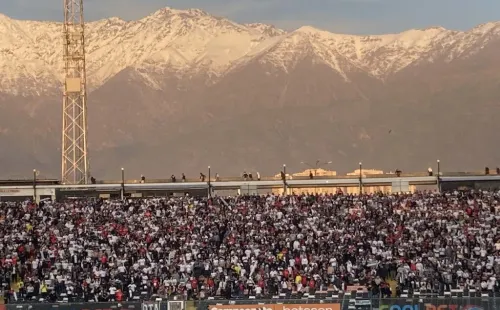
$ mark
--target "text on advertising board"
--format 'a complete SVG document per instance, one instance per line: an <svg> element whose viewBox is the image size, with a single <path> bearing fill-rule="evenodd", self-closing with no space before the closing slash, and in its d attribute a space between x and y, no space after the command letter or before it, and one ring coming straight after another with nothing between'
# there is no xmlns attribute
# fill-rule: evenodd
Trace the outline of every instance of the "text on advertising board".
<svg viewBox="0 0 500 310"><path fill-rule="evenodd" d="M210 305L208 310L340 310L340 304L322 303L317 304L261 304L239 305Z"/></svg>
<svg viewBox="0 0 500 310"><path fill-rule="evenodd" d="M381 305L378 310L483 310L483 308L479 306L473 305L458 305L454 304L442 305L435 305L428 303L424 304L420 304L394 305Z"/></svg>
<svg viewBox="0 0 500 310"><path fill-rule="evenodd" d="M141 310L160 310L160 304L158 303L150 302L146 302L141 305Z"/></svg>

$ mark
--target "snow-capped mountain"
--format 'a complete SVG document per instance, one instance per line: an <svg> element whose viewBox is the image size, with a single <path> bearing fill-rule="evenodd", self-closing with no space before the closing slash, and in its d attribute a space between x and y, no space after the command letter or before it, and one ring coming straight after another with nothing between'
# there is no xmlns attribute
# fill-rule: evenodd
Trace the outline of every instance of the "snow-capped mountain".
<svg viewBox="0 0 500 310"><path fill-rule="evenodd" d="M384 35L364 36L336 34L306 26L288 32L266 24L240 24L196 10L177 10L165 8L139 20L127 21L111 18L86 24L87 72L90 90L88 103L89 143L92 170L98 178L114 178L121 167L127 167L127 174L164 178L183 172L195 176L209 165L222 175L236 175L244 170L274 175L284 162L293 170L303 169L298 163L320 159L334 162L338 171L353 171L359 161L374 168L389 170L424 171L439 158L447 171L492 168L499 165L500 159L496 144L500 127L497 117L500 107L500 23L487 23L463 32L437 27ZM62 62L62 24L53 22L19 21L0 14L0 177L19 177L35 168L57 178L60 154Z"/></svg>
<svg viewBox="0 0 500 310"><path fill-rule="evenodd" d="M449 62L461 57L466 57L478 51L491 41L500 37L500 23L487 23L466 32L453 31L438 27L419 30L411 30L397 34L362 36L336 34L305 26L289 33L266 24L239 24L226 19L213 16L197 9L183 10L164 8L142 19L134 21L125 21L118 18L111 18L86 24L87 68L90 89L96 89L125 68L132 68L153 88L162 89L161 83L155 78L166 70L180 77L203 73L213 84L225 74L254 60L272 65L286 72L293 69L296 63L305 57L313 55L316 62L327 64L347 81L351 70L360 70L374 77L382 79L409 66L422 62L432 62L440 58ZM60 87L63 75L62 60L62 25L54 22L39 22L15 20L0 14L0 91L15 94L42 94Z"/></svg>
<svg viewBox="0 0 500 310"><path fill-rule="evenodd" d="M86 24L87 72L91 88L96 88L125 68L148 69L159 71L167 67L181 74L187 74L193 71L205 70L218 75L230 68L231 63L258 50L260 45L270 38L284 34L284 32L271 26L258 24L241 25L223 18L214 17L200 10L177 10L165 8L137 21L125 21L118 18L111 18ZM0 67L2 73L0 90L16 89L20 78L24 87L27 81L47 86L55 86L61 83L63 74L62 51L62 24L49 22L18 21L0 14Z"/></svg>

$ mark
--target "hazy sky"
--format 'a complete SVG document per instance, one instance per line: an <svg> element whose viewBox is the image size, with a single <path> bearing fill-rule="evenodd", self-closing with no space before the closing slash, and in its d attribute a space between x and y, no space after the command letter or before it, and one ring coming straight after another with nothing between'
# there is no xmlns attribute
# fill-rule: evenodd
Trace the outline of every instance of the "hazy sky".
<svg viewBox="0 0 500 310"><path fill-rule="evenodd" d="M175 8L200 8L212 14L226 17L239 22L260 22L271 23L283 28L292 29L304 25L310 25L336 32L364 34L398 32L411 28L422 28L439 25L454 29L467 29L479 24L490 21L500 21L500 0L85 0L86 20L94 20L107 17L116 16L126 19L138 19L160 8L167 6ZM0 0L0 12L9 16L21 19L60 20L62 13L62 0Z"/></svg>

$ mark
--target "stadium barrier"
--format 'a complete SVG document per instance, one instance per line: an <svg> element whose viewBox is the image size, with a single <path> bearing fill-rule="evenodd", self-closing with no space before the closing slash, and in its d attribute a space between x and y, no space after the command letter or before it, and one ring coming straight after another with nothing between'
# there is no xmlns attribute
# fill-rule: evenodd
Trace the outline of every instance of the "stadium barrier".
<svg viewBox="0 0 500 310"><path fill-rule="evenodd" d="M0 310L185 310L185 301L179 300L168 300L166 301L136 302L92 302L48 303L13 303L4 305L0 305Z"/></svg>
<svg viewBox="0 0 500 310"><path fill-rule="evenodd" d="M354 299L347 298L339 299L271 299L205 300L196 302L196 310L378 310L495 310L500 308L500 298L492 297L433 297L417 298L376 298ZM186 306L187 302L180 300L167 300L165 301L143 302L100 302L94 303L90 302L80 303L19 303L0 305L0 310L191 310Z"/></svg>
<svg viewBox="0 0 500 310"><path fill-rule="evenodd" d="M77 302L75 303L10 303L2 306L6 307L4 308L0 307L0 310L142 310L142 302L123 302L119 303L115 302L98 302L94 303L90 302Z"/></svg>
<svg viewBox="0 0 500 310"><path fill-rule="evenodd" d="M236 300L212 300L200 301L196 310L373 310L469 310L493 310L500 309L500 298L492 297L437 297L414 298L366 298L362 299L356 298L330 299L274 299L260 300L256 299Z"/></svg>

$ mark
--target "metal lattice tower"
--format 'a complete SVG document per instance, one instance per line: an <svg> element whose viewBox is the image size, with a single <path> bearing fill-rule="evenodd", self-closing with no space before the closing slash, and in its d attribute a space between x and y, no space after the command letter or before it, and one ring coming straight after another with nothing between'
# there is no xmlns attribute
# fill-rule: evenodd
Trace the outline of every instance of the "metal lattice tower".
<svg viewBox="0 0 500 310"><path fill-rule="evenodd" d="M84 20L83 9L83 0L64 0L64 54L63 52L65 76L63 95L62 158L62 180L63 184L87 184L89 177L89 168L87 148L87 122L86 89L85 52Z"/></svg>

